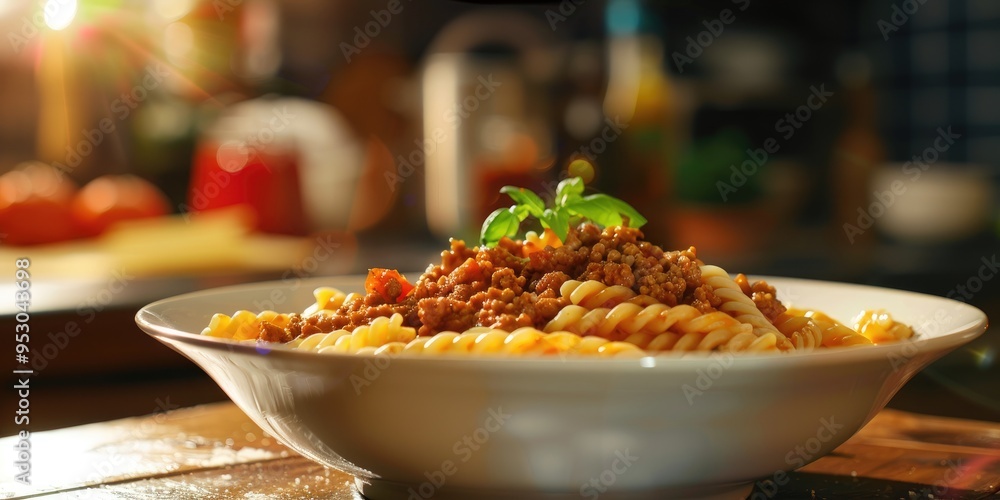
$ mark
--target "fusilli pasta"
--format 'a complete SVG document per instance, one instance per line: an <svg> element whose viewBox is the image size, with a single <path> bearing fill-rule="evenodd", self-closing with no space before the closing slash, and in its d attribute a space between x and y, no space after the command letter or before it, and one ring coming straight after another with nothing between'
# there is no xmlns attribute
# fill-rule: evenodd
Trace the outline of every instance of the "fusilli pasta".
<svg viewBox="0 0 1000 500"><path fill-rule="evenodd" d="M419 338L407 344L400 352L408 354L457 354L462 353L508 355L544 355L563 354L594 355L608 357L634 357L646 355L641 349L630 343L612 341L599 337L582 337L570 332L545 332L529 327L523 327L510 332L496 329L480 328L471 329L463 333L443 332L427 338Z"/></svg>
<svg viewBox="0 0 1000 500"><path fill-rule="evenodd" d="M790 341L796 350L809 350L814 349L823 345L823 331L819 325L809 317L792 315L785 313L776 318L773 325Z"/></svg>
<svg viewBox="0 0 1000 500"><path fill-rule="evenodd" d="M629 288L620 285L610 286L595 280L582 281L574 280L567 280L560 288L560 295L569 298L571 303L589 309L604 307L613 307L618 304L634 298L638 295Z"/></svg>
<svg viewBox="0 0 1000 500"><path fill-rule="evenodd" d="M556 316L544 326L545 331L568 331L582 335L594 335L614 340L618 340L634 333L648 333L659 334L682 322L689 322L701 316L699 311L691 306L681 305L672 308L664 304L656 304L645 307L630 303L621 303L610 309L606 308L589 309L576 305L570 305L562 308ZM723 317L715 316L716 319L726 321ZM687 331L697 331L691 328Z"/></svg>
<svg viewBox="0 0 1000 500"><path fill-rule="evenodd" d="M913 335L911 327L893 321L884 311L867 311L854 319L854 329L813 310L787 310L779 304L775 308L775 292L764 283L760 288L766 296L759 298L745 279L737 282L718 266L698 265L704 290L701 301L713 294L722 301L715 308L692 302L671 306L628 287L595 280L563 280L559 288L559 309L553 311L541 330L528 326L509 330L491 327L475 326L460 332L446 330L420 334L399 311L370 316L362 323L340 329L336 325L351 325L341 314L365 306L368 297L328 287L317 288L313 293L315 300L301 315L266 311L258 313L242 310L231 316L216 313L201 334L243 341L280 341L292 349L322 353L414 355L572 355L610 357L634 357L665 352L718 351L757 353L801 351L841 346L862 345L906 339ZM405 294L393 274L383 272L380 276L391 276L379 284L388 297L396 301ZM477 276L483 269L469 257L454 272ZM450 303L449 308L461 309L459 303Z"/></svg>
<svg viewBox="0 0 1000 500"><path fill-rule="evenodd" d="M239 310L231 317L224 314L215 314L210 321L209 326L202 330L202 335L243 340L256 339L262 322L268 322L282 328L288 324L290 315L273 311L266 311L255 313L245 310Z"/></svg>
<svg viewBox="0 0 1000 500"><path fill-rule="evenodd" d="M333 352L350 353L357 352L365 348L378 348L389 343L398 342L408 342L416 338L415 328L402 326L403 316L394 313L391 317L378 317L369 325L359 326L352 331L338 330L328 333L317 333L303 339L289 343L290 346L303 350L312 350L320 352Z"/></svg>
<svg viewBox="0 0 1000 500"><path fill-rule="evenodd" d="M323 311L332 311L337 309L345 303L348 295L338 289L330 287L320 287L315 289L313 294L316 301L303 312L303 315L311 315Z"/></svg>
<svg viewBox="0 0 1000 500"><path fill-rule="evenodd" d="M644 351L634 344L610 341L599 337L582 337L569 332L546 333L530 327L521 328L511 332L498 329L474 328L462 333L452 332L442 332L432 336L415 338L413 328L400 327L394 324L380 333L375 335L370 331L360 331L348 332L341 330L327 334L315 334L293 345L296 349L315 351L320 353L387 354L391 355L402 354L422 355L439 354L517 355L554 355L569 354L608 357L636 357L645 355Z"/></svg>
<svg viewBox="0 0 1000 500"><path fill-rule="evenodd" d="M650 352L671 351L685 352L690 351L732 350L737 351L746 350L749 345L740 343L732 344L733 340L742 335L749 335L755 339L749 326L741 324L740 325L721 328L710 331L706 333L696 332L681 333L669 331L658 334L653 334L641 332L630 335L623 340Z"/></svg>
<svg viewBox="0 0 1000 500"><path fill-rule="evenodd" d="M754 334L759 337L770 333L776 335L776 344L780 350L785 351L794 349L793 343L771 323L756 306L751 298L746 295L741 288L729 275L726 271L717 266L703 265L701 269L703 281L713 288L714 293L723 301L719 309L732 315L741 322L752 325Z"/></svg>

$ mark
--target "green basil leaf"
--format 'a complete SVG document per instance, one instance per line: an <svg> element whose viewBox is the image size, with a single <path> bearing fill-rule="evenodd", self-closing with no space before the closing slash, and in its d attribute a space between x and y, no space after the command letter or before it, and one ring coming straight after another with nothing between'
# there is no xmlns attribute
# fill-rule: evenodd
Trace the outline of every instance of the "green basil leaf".
<svg viewBox="0 0 1000 500"><path fill-rule="evenodd" d="M620 226L624 224L624 218L628 218L629 226L639 228L648 221L630 205L622 200L601 193L583 196L585 188L583 181L579 176L562 180L556 188L555 206L547 209L543 200L535 193L527 189L514 186L505 186L499 191L509 196L516 204L510 207L496 210L485 220L481 231L480 242L486 246L493 246L504 237L514 237L520 229L521 222L529 216L536 217L544 228L552 230L560 240L565 241L568 236L571 221L588 220L603 227Z"/></svg>
<svg viewBox="0 0 1000 500"><path fill-rule="evenodd" d="M513 236L517 231L520 223L512 208L499 208L489 215L484 222L481 232L481 244L488 246L493 246L505 236Z"/></svg>
<svg viewBox="0 0 1000 500"><path fill-rule="evenodd" d="M540 197L530 190L524 188L507 185L501 188L500 192L507 195L519 205L524 207L532 216L539 217L545 209L545 203ZM522 216L521 220L525 219Z"/></svg>
<svg viewBox="0 0 1000 500"><path fill-rule="evenodd" d="M648 222L646 218L641 215L636 209L624 201L620 199L608 196L607 197L609 200L616 208L620 214L628 217L629 221L629 226L635 228L640 228Z"/></svg>
<svg viewBox="0 0 1000 500"><path fill-rule="evenodd" d="M510 208L519 221L523 221L530 215L532 215L528 205L518 204L511 207Z"/></svg>
<svg viewBox="0 0 1000 500"><path fill-rule="evenodd" d="M584 197L581 205L573 204L572 208L579 211L583 215L594 222L606 227L610 225L620 225L624 224L623 215L629 217L629 226L637 228L647 223L646 219L636 210L624 201L601 193Z"/></svg>
<svg viewBox="0 0 1000 500"><path fill-rule="evenodd" d="M556 206L566 206L571 202L580 199L584 190L584 184L582 178L578 177L571 177L561 181L557 186L555 202Z"/></svg>
<svg viewBox="0 0 1000 500"><path fill-rule="evenodd" d="M622 225L623 221L615 206L606 200L599 197L595 198L592 195L578 201L570 203L565 207L574 214L579 215L599 225L606 227Z"/></svg>
<svg viewBox="0 0 1000 500"><path fill-rule="evenodd" d="M561 241L565 242L569 231L569 215L568 210L562 207L558 207L555 209L546 209L539 219L543 227L551 229Z"/></svg>

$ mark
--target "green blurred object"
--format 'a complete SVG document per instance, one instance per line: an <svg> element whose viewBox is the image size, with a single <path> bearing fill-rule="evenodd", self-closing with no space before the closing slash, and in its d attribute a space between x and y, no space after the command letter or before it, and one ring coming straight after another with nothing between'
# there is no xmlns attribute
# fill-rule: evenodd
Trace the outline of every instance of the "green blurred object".
<svg viewBox="0 0 1000 500"><path fill-rule="evenodd" d="M750 203L760 199L762 192L760 181L762 165L750 175L744 175L740 170L741 164L750 158L746 152L751 146L745 134L739 130L730 128L723 130L712 136L694 142L688 150L683 154L676 173L676 199L683 203L707 204Z"/></svg>

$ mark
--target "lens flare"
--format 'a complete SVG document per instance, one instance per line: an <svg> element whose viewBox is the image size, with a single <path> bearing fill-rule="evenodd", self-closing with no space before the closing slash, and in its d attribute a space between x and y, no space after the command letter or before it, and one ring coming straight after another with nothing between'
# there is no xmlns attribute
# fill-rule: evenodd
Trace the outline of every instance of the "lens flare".
<svg viewBox="0 0 1000 500"><path fill-rule="evenodd" d="M44 20L46 25L52 30L59 31L64 29L69 26L75 17L77 12L77 0L47 0L43 9Z"/></svg>
<svg viewBox="0 0 1000 500"><path fill-rule="evenodd" d="M996 358L996 351L991 347L983 347L983 348L971 351L976 361L976 367L985 370L991 368Z"/></svg>

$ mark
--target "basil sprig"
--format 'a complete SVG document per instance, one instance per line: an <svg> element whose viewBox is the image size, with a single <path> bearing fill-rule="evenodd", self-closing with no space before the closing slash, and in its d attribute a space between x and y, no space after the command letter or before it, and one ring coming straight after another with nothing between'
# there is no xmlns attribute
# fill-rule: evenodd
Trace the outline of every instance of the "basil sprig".
<svg viewBox="0 0 1000 500"><path fill-rule="evenodd" d="M480 243L491 248L504 237L513 237L518 234L521 223L530 216L535 217L541 224L543 228L551 229L561 241L565 241L571 224L587 220L605 227L622 225L626 216L629 226L639 228L648 221L626 202L608 195L599 193L583 196L584 184L580 177L570 177L558 183L553 207L546 207L544 202L537 194L525 188L505 185L499 192L507 195L516 203L512 206L495 210L485 219L481 232Z"/></svg>

